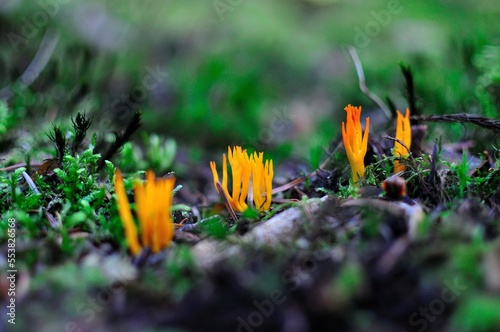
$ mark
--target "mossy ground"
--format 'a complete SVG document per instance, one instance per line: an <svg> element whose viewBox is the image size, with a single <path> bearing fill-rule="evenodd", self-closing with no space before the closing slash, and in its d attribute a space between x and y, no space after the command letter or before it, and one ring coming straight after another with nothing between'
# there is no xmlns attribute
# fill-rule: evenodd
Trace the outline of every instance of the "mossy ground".
<svg viewBox="0 0 500 332"><path fill-rule="evenodd" d="M498 331L500 327L500 199L499 116L500 50L495 28L499 13L486 2L447 4L401 3L403 10L392 14L386 26L376 19L389 6L381 0L366 5L316 1L294 1L286 5L277 1L245 2L214 1L203 4L187 1L151 2L139 7L133 2L53 2L52 8L22 0L0 8L0 197L2 265L2 312L7 314L10 220L15 219L16 326L1 320L7 330L28 331L230 331ZM117 209L113 181L116 168L125 172L125 186L133 202L133 182L144 177L145 169L153 169L159 177L174 171L177 185L172 215L178 227L172 245L156 255L145 251L133 259L129 253ZM232 221L213 187L209 161L219 162L228 145L242 145L250 150L263 151L274 160L276 188L315 171L313 175L276 195L271 210L261 214L251 209ZM358 79L345 45L359 42L356 32L378 23L381 32L368 38L368 45L356 45L370 88L384 99L387 109L411 107L413 130L412 157L403 161L408 198L423 210L413 231L407 222L416 215L403 202L382 196L381 183L392 175L392 151L395 122L358 88ZM357 188L350 183L350 170L339 132L346 104L363 105L362 117L372 118L364 181ZM472 30L461 24L465 17L477 23ZM39 72L34 78L24 74L28 67ZM269 233L257 234L267 222Z"/></svg>

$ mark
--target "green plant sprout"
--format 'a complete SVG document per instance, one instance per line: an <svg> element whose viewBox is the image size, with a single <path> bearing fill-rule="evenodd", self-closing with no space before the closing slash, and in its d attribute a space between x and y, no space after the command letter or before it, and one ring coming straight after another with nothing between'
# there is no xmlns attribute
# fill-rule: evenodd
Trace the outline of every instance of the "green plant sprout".
<svg viewBox="0 0 500 332"><path fill-rule="evenodd" d="M469 165L467 162L467 157L465 151L463 151L462 155L462 159L461 163L455 166L454 168L457 174L459 181L459 194L460 198L464 198L466 188L470 180L469 176L468 178L468 173Z"/></svg>
<svg viewBox="0 0 500 332"><path fill-rule="evenodd" d="M141 136L144 149L131 141L124 144L123 149L121 153L122 159L120 163L122 169L127 170L143 169L150 168L155 170L158 172L164 172L171 169L176 154L177 146L175 139L165 139L156 134L148 134L144 132Z"/></svg>

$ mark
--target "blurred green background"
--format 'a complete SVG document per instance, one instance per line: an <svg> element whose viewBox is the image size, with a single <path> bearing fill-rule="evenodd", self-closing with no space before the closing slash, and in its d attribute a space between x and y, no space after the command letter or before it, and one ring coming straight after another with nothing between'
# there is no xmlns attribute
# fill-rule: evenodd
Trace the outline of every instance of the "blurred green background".
<svg viewBox="0 0 500 332"><path fill-rule="evenodd" d="M356 71L347 51L348 46L356 47L370 89L381 98L390 97L401 111L408 106L404 97L404 79L398 66L402 61L414 70L419 109L424 114L476 113L499 119L500 99L500 7L493 1L396 1L274 0L148 0L141 1L0 0L0 161L2 167L24 162L29 155L33 163L54 157L54 145L46 135L55 123L66 134L71 133L71 118L81 111L95 118L87 139L94 133L101 140L113 141L113 132L123 131L136 111L142 111L144 125L114 161L116 167L130 174L150 167L159 175L174 170L184 192L205 193L213 189L208 160L220 160L228 145L240 144L247 148L263 151L274 159L276 183L285 183L282 168L288 159L313 171L324 158L322 149L339 137L341 121L345 119L344 107L348 104L363 105L363 118L370 115L372 122L371 136L393 131L395 122L386 120L377 105L360 91ZM452 143L474 139L476 153L500 146L485 129L457 124L430 124L426 140L432 143L437 137ZM446 264L433 260L430 264L450 275L478 276L482 271L477 264L486 247L478 240L479 245L460 244L466 254L452 256L450 274ZM495 300L467 297L456 317L474 317L470 330L482 325L495 325ZM100 285L92 270L81 281L72 261L70 267L46 271L59 287L59 276L69 283L57 289L78 289L75 285ZM168 290L157 293L183 292L197 276L184 279L184 269L173 265L182 260L171 256L165 261L177 269L154 286L168 285ZM439 246L421 246L425 249L455 248L446 239L469 241L468 229L455 221L453 215L442 222L451 229ZM91 207L81 212L81 205L65 203L68 229L92 216L111 207ZM39 252L53 264L59 264L52 256L80 255L65 242L61 253L57 244ZM59 310L44 299L33 306L44 305L43 326L62 319ZM112 225L109 229L97 229L100 235L118 239L123 235L121 227ZM4 197L16 196L16 175L12 177ZM22 211L24 219L18 218L37 231L43 224L37 221L29 224L29 212ZM61 308L76 315L56 291L53 298ZM29 261L37 261L39 246L29 247ZM46 294L45 276L41 270L37 287ZM38 208L39 197L30 196L26 202ZM180 245L175 253L189 257L188 250ZM101 221L109 219L108 214L100 213ZM44 315L47 307L55 318ZM454 324L461 325L462 320L454 317ZM46 218L39 208L38 219ZM283 261L269 269L277 270ZM13 208L6 202L4 210ZM96 192L102 188L94 183Z"/></svg>
<svg viewBox="0 0 500 332"><path fill-rule="evenodd" d="M381 112L360 90L354 66L346 51L348 44L357 48L371 90L382 98L390 96L401 110L407 107L402 94L404 80L397 65L401 62L411 65L414 71L423 114L470 112L498 117L495 96L500 80L499 21L500 8L491 1L422 1L246 0L209 0L84 1L56 0L41 1L3 0L0 5L0 87L14 86L17 92L8 100L13 114L5 115L11 127L24 126L32 120L41 134L47 131L51 122L66 122L79 111L95 115L94 129L102 133L122 130L133 111L140 109L144 115L144 131L175 139L181 151L187 146L187 160L201 160L202 151L224 151L227 145L241 144L246 147L267 151L279 159L295 156L307 159L338 135L346 104L362 105L369 115ZM43 37L60 36L54 51L41 73L29 87L15 84L41 48ZM453 138L460 139L467 135L461 126L451 126ZM26 138L29 147L40 143ZM26 143L18 144L19 149L26 149ZM445 134L438 127L436 136Z"/></svg>

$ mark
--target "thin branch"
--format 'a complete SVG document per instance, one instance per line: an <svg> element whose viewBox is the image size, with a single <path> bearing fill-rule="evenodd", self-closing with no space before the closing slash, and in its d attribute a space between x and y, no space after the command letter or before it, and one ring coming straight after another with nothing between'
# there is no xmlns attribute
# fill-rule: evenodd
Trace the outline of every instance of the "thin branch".
<svg viewBox="0 0 500 332"><path fill-rule="evenodd" d="M410 150L403 141L397 138L392 137L388 135L383 135L382 138L394 141L402 145L407 151L410 155Z"/></svg>
<svg viewBox="0 0 500 332"><path fill-rule="evenodd" d="M352 59L355 66L359 81L359 86L362 92L379 106L389 120L392 119L391 113L389 109L379 97L369 90L367 86L366 86L364 73L362 65L357 53L353 46L348 47L349 53Z"/></svg>
<svg viewBox="0 0 500 332"><path fill-rule="evenodd" d="M50 29L46 31L46 32L42 40L40 47L33 60L27 68L20 78L21 83L27 86L31 85L38 77L45 67L50 59L57 45L59 38L59 34L54 32L54 31Z"/></svg>
<svg viewBox="0 0 500 332"><path fill-rule="evenodd" d="M21 173L23 177L28 184L32 191L36 194L40 194L40 193L36 185L28 174L25 171Z"/></svg>
<svg viewBox="0 0 500 332"><path fill-rule="evenodd" d="M13 165L1 168L0 167L0 171L4 171L6 172L13 171L21 167L28 167L28 164L26 163L19 163ZM38 168L42 166L44 164L42 163L31 163L29 166L33 168Z"/></svg>
<svg viewBox="0 0 500 332"><path fill-rule="evenodd" d="M299 184L304 181L304 180L313 176L317 173L317 170L316 170L311 173L307 175L296 179L279 187L275 188L272 190L272 194L274 194L285 191Z"/></svg>
<svg viewBox="0 0 500 332"><path fill-rule="evenodd" d="M328 157L316 170L312 172L305 176L303 176L281 186L273 189L272 192L273 195L277 193L282 192L291 188L299 184L308 178L310 178L314 176L319 172L317 171L323 171L323 169L330 161L330 157Z"/></svg>
<svg viewBox="0 0 500 332"><path fill-rule="evenodd" d="M491 130L496 132L500 132L500 120L496 120L482 115L461 113L459 114L433 115L427 116L412 116L411 118L412 120L429 122L436 122L459 123L471 123Z"/></svg>
<svg viewBox="0 0 500 332"><path fill-rule="evenodd" d="M233 220L233 221L237 222L238 220L238 218L235 212L230 203L229 199L226 194L220 182L216 182L216 187L217 191L223 200L225 205L231 216Z"/></svg>
<svg viewBox="0 0 500 332"><path fill-rule="evenodd" d="M46 31L39 48L32 61L28 66L21 76L19 77L18 81L22 84L26 86L30 85L35 81L46 66L52 55L56 47L59 40L59 33L55 32L51 29ZM0 90L0 99L8 100L12 95L12 90L10 85Z"/></svg>

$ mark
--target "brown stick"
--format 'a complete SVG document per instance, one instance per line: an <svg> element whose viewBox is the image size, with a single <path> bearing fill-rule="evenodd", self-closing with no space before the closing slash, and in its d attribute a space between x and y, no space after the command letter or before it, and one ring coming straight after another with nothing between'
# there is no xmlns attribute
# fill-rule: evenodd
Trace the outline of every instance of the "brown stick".
<svg viewBox="0 0 500 332"><path fill-rule="evenodd" d="M27 164L25 163L19 163L14 165L13 165L2 168L0 168L0 171L12 171L17 169L21 167L27 167ZM42 166L44 164L42 163L32 163L31 162L30 167L37 168Z"/></svg>
<svg viewBox="0 0 500 332"><path fill-rule="evenodd" d="M411 119L416 121L433 122L463 123L470 123L495 131L500 131L500 120L496 120L482 115L461 113L459 114L433 115L427 116L412 116Z"/></svg>
<svg viewBox="0 0 500 332"><path fill-rule="evenodd" d="M222 198L226 207L230 214L232 218L235 222L238 221L237 215L232 207L228 198L225 193L221 184L218 180L216 183L216 187L217 191Z"/></svg>

